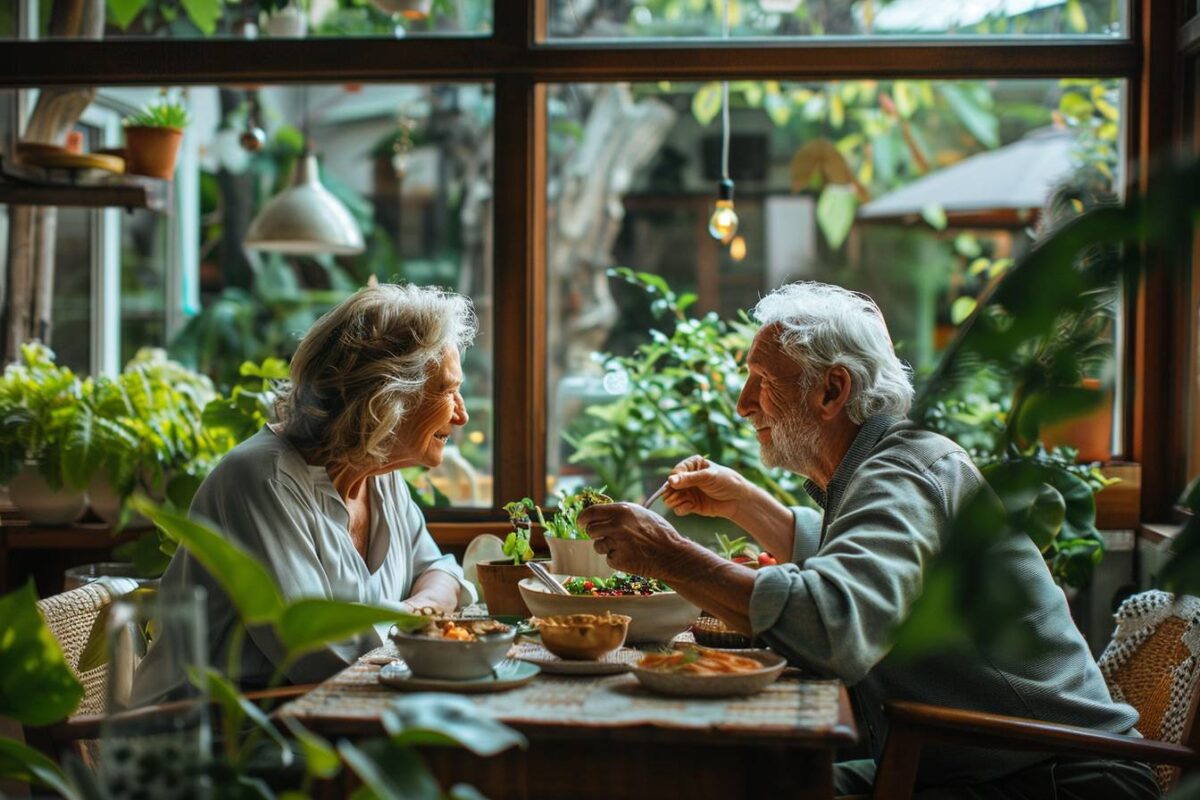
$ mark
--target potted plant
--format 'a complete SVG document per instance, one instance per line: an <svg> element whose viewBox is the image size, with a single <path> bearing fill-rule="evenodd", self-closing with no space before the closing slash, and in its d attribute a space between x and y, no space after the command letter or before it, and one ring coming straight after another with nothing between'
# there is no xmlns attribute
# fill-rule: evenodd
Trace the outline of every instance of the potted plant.
<svg viewBox="0 0 1200 800"><path fill-rule="evenodd" d="M530 617L530 612L520 594L518 586L520 581L534 575L525 564L535 557L530 543L531 521L529 512L537 507L528 497L518 501L510 502L504 506L513 529L505 538L503 549L507 558L477 564L477 575L484 594L484 600L491 614Z"/></svg>
<svg viewBox="0 0 1200 800"><path fill-rule="evenodd" d="M67 368L57 366L53 351L38 342L22 344L20 361L7 366L0 381L0 479L8 484L11 498L23 517L38 525L59 525L71 523L81 515L87 503L83 489L88 473L80 469L82 434L90 428L93 416L85 398L85 385Z"/></svg>
<svg viewBox="0 0 1200 800"><path fill-rule="evenodd" d="M269 36L277 38L301 38L306 36L308 27L307 10L306 4L295 0L262 0L261 7L267 14L264 28Z"/></svg>
<svg viewBox="0 0 1200 800"><path fill-rule="evenodd" d="M543 516L541 508L534 506L551 554L551 572L564 575L608 578L614 570L607 563L606 557L596 552L587 533L578 527L577 518L581 511L590 506L613 502L612 498L603 493L605 488L597 490L586 486L573 494L560 493L558 511L549 521Z"/></svg>
<svg viewBox="0 0 1200 800"><path fill-rule="evenodd" d="M183 132L191 120L184 104L162 98L158 102L149 104L139 112L124 121L126 144L127 172L165 179L172 179Z"/></svg>

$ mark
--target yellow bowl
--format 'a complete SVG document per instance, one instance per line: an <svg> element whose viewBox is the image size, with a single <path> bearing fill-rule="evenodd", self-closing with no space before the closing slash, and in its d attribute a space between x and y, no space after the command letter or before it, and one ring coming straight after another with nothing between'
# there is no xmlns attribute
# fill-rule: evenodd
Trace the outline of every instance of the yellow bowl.
<svg viewBox="0 0 1200 800"><path fill-rule="evenodd" d="M536 620L544 647L555 655L567 660L596 660L608 653L619 649L624 643L631 619L628 615L612 614L565 614Z"/></svg>

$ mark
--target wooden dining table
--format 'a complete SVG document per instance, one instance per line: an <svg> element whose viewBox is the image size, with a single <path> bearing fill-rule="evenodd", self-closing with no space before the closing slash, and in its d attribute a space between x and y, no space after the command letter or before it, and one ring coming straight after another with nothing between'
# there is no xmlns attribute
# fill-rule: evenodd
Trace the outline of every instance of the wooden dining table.
<svg viewBox="0 0 1200 800"><path fill-rule="evenodd" d="M443 787L466 782L494 800L655 798L790 798L820 800L832 798L832 765L836 750L856 743L857 733L846 689L840 682L808 679L787 673L761 693L745 698L691 698L660 696L647 691L631 674L596 676L542 674L523 686L502 692L466 695L481 714L500 721L524 734L530 746L483 759L458 747L423 747L421 753ZM401 693L379 682L380 663L395 652L388 644L276 711L333 740L383 736L382 713ZM332 789L329 796L342 796L348 785Z"/></svg>

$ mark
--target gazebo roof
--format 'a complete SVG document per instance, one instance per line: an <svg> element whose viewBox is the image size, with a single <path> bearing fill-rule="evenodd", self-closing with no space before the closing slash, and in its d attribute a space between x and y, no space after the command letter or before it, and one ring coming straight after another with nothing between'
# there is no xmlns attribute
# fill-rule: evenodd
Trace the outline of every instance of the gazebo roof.
<svg viewBox="0 0 1200 800"><path fill-rule="evenodd" d="M933 172L905 186L881 196L863 205L858 214L859 220L867 222L912 222L921 218L922 211L932 205L940 205L951 222L958 226L1020 226L1030 222L1044 204L1051 190L1073 167L1071 152L1076 137L1068 130L1045 128L1030 133L1020 140L994 150L974 155L952 165Z"/></svg>

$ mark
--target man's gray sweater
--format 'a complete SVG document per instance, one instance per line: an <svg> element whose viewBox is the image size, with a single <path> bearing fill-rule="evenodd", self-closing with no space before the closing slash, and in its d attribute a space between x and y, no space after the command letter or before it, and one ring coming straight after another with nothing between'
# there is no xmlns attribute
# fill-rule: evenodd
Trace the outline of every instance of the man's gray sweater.
<svg viewBox="0 0 1200 800"><path fill-rule="evenodd" d="M1022 621L1036 640L1040 658L986 657L978 650L932 653L915 663L897 663L887 655L894 631L921 592L923 571L943 545L953 518L986 483L965 452L949 439L881 415L866 421L824 493L810 484L809 491L825 513L797 507L793 562L759 570L749 607L754 632L798 665L848 684L873 758L880 758L887 728L881 706L887 700L905 700L1036 719L1122 733L1130 730L1139 716L1131 706L1114 702L1086 644L1071 618L1064 593L1053 581L1037 547L1027 536L1010 536L992 547L988 566L1027 588L1035 603ZM928 745L923 755L918 780L925 785L989 780L1049 757L1038 753L999 753L954 746Z"/></svg>

